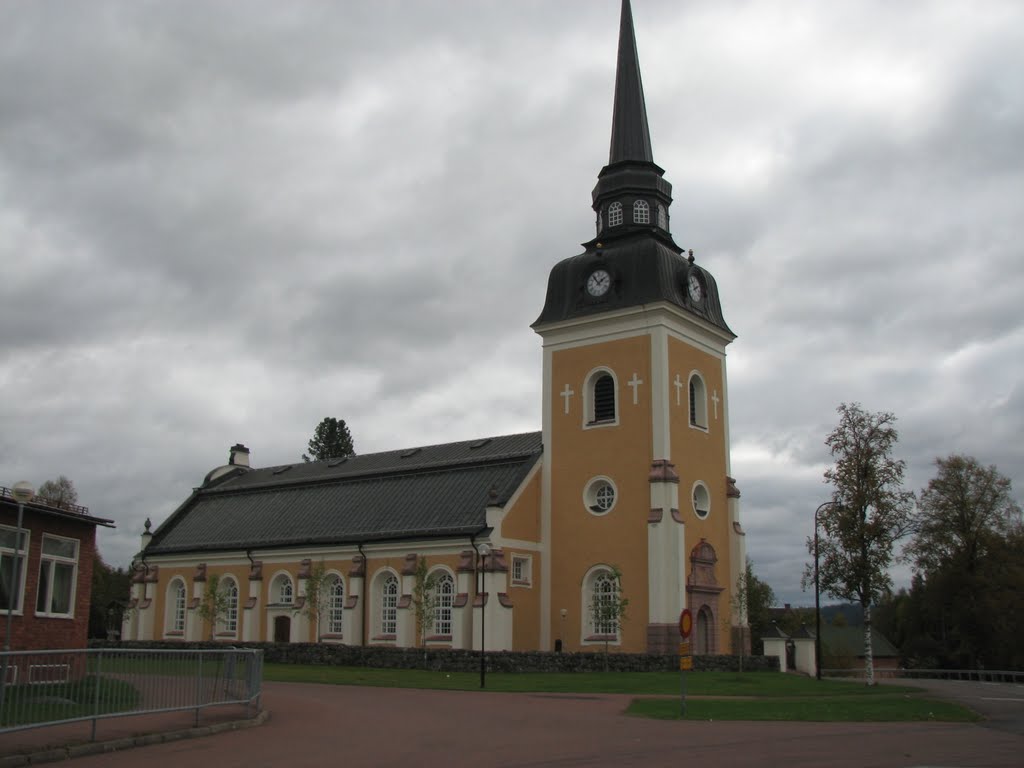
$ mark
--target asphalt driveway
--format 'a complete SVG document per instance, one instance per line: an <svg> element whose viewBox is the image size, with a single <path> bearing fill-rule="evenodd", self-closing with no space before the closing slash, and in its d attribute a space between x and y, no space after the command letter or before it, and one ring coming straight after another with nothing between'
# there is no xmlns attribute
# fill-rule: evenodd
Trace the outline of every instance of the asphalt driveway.
<svg viewBox="0 0 1024 768"><path fill-rule="evenodd" d="M177 741L116 753L77 758L75 768L134 768L142 762L149 766L213 765L224 768L355 766L474 766L666 766L695 765L799 768L803 766L880 766L1021 766L1024 762L1024 736L1014 731L968 724L930 723L889 724L706 722L656 721L625 716L623 712L631 697L620 695L563 695L383 689L309 684L266 683L264 702L271 715L263 726L203 738Z"/></svg>

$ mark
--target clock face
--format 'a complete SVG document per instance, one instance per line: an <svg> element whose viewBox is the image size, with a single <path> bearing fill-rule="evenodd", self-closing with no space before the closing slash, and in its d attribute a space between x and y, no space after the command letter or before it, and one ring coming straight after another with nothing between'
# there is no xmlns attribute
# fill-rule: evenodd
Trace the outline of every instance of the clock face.
<svg viewBox="0 0 1024 768"><path fill-rule="evenodd" d="M687 291L692 302L700 302L703 297L703 289L700 281L696 274L691 274L688 279L687 284Z"/></svg>
<svg viewBox="0 0 1024 768"><path fill-rule="evenodd" d="M587 291L591 296L598 297L602 296L607 293L611 285L611 276L605 269L597 269L588 278L586 284Z"/></svg>

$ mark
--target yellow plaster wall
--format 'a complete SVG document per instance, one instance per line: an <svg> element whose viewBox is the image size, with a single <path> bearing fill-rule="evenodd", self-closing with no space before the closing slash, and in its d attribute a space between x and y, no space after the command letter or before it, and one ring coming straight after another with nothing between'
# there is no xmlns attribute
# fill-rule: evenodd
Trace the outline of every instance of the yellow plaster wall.
<svg viewBox="0 0 1024 768"><path fill-rule="evenodd" d="M674 387L670 390L672 458L680 478L679 491L680 512L685 525L686 552L684 552L687 578L690 570L690 552L703 537L714 547L718 559L715 574L718 584L724 588L718 599L717 651L730 652L729 618L731 611L732 586L729 582L730 526L727 499L726 427L722 359L670 336L669 343L670 381L678 373L684 383L688 382L691 371L699 371L705 383L707 402L708 428L706 432L689 426L688 388L683 388L682 405L677 407ZM703 481L710 495L710 513L705 520L699 519L693 511L692 496L693 483ZM717 391L720 400L717 420L712 396Z"/></svg>
<svg viewBox="0 0 1024 768"><path fill-rule="evenodd" d="M536 650L540 649L540 597L543 586L541 578L541 554L535 551L518 550L507 546L505 550L506 560L510 568L507 592L513 604L513 650L520 651ZM511 559L513 555L524 555L532 557L532 573L530 586L513 585L511 581Z"/></svg>
<svg viewBox="0 0 1024 768"><path fill-rule="evenodd" d="M535 542L539 542L541 535L541 472L536 472L524 488L513 506L508 509L502 522L501 533L503 538Z"/></svg>
<svg viewBox="0 0 1024 768"><path fill-rule="evenodd" d="M551 446L545 446L551 461L551 625L553 638L562 637L565 650L602 649L596 646L581 646L582 624L582 583L590 567L600 564L617 566L621 570L623 593L634 607L623 627L620 650L641 652L646 649L646 607L648 600L647 557L647 519L650 505L649 476L652 455L650 379L651 363L650 337L644 335L553 352L551 364ZM596 366L605 366L616 373L618 425L584 429L583 418L585 376ZM616 504L609 513L597 517L584 506L583 492L589 480L598 475L610 477L617 489ZM644 383L638 390L638 403L633 405L633 390L626 384L635 372ZM564 411L564 401L560 394L567 383L574 391L568 415ZM563 607L568 612L564 621L559 613Z"/></svg>

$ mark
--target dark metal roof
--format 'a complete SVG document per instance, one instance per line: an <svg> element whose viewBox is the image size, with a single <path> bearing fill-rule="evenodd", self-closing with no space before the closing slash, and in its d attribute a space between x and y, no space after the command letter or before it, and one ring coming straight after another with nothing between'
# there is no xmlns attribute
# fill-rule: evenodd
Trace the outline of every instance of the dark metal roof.
<svg viewBox="0 0 1024 768"><path fill-rule="evenodd" d="M630 4L628 0L624 0L621 9L619 42L609 160L609 165L625 161L640 161L653 163L653 157Z"/></svg>
<svg viewBox="0 0 1024 768"><path fill-rule="evenodd" d="M281 467L250 470L200 488L156 531L145 554L258 548L295 545L352 543L406 538L469 535L486 527L485 509L489 505L505 505L542 453L541 433L535 432L351 457L340 463L336 460L288 465L292 469L281 474Z"/></svg>
<svg viewBox="0 0 1024 768"><path fill-rule="evenodd" d="M640 233L607 245L588 243L585 252L559 262L550 273L545 306L532 327L573 318L660 302L667 302L692 314L734 337L723 316L717 284L710 272L689 261L674 244L662 238ZM585 289L587 277L598 268L607 270L612 278L612 287L603 297L592 298ZM686 285L691 274L696 274L703 288L703 298L697 302L691 301Z"/></svg>
<svg viewBox="0 0 1024 768"><path fill-rule="evenodd" d="M100 526L112 528L116 527L113 520L96 517L90 514L88 508L80 505L52 500L37 496L30 501L25 503L24 508L32 512L96 526ZM0 506L15 511L18 503L14 497L12 489L5 487L0 487Z"/></svg>

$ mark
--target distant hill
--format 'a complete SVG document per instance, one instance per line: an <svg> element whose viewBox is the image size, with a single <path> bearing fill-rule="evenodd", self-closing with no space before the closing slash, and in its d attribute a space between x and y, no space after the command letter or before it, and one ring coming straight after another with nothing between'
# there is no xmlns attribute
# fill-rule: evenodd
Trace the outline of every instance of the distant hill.
<svg viewBox="0 0 1024 768"><path fill-rule="evenodd" d="M847 626L863 626L863 608L858 604L844 603L842 604L834 604L826 606L822 606L821 610L822 616L822 622L828 624L834 624L836 616L840 614L844 617Z"/></svg>

